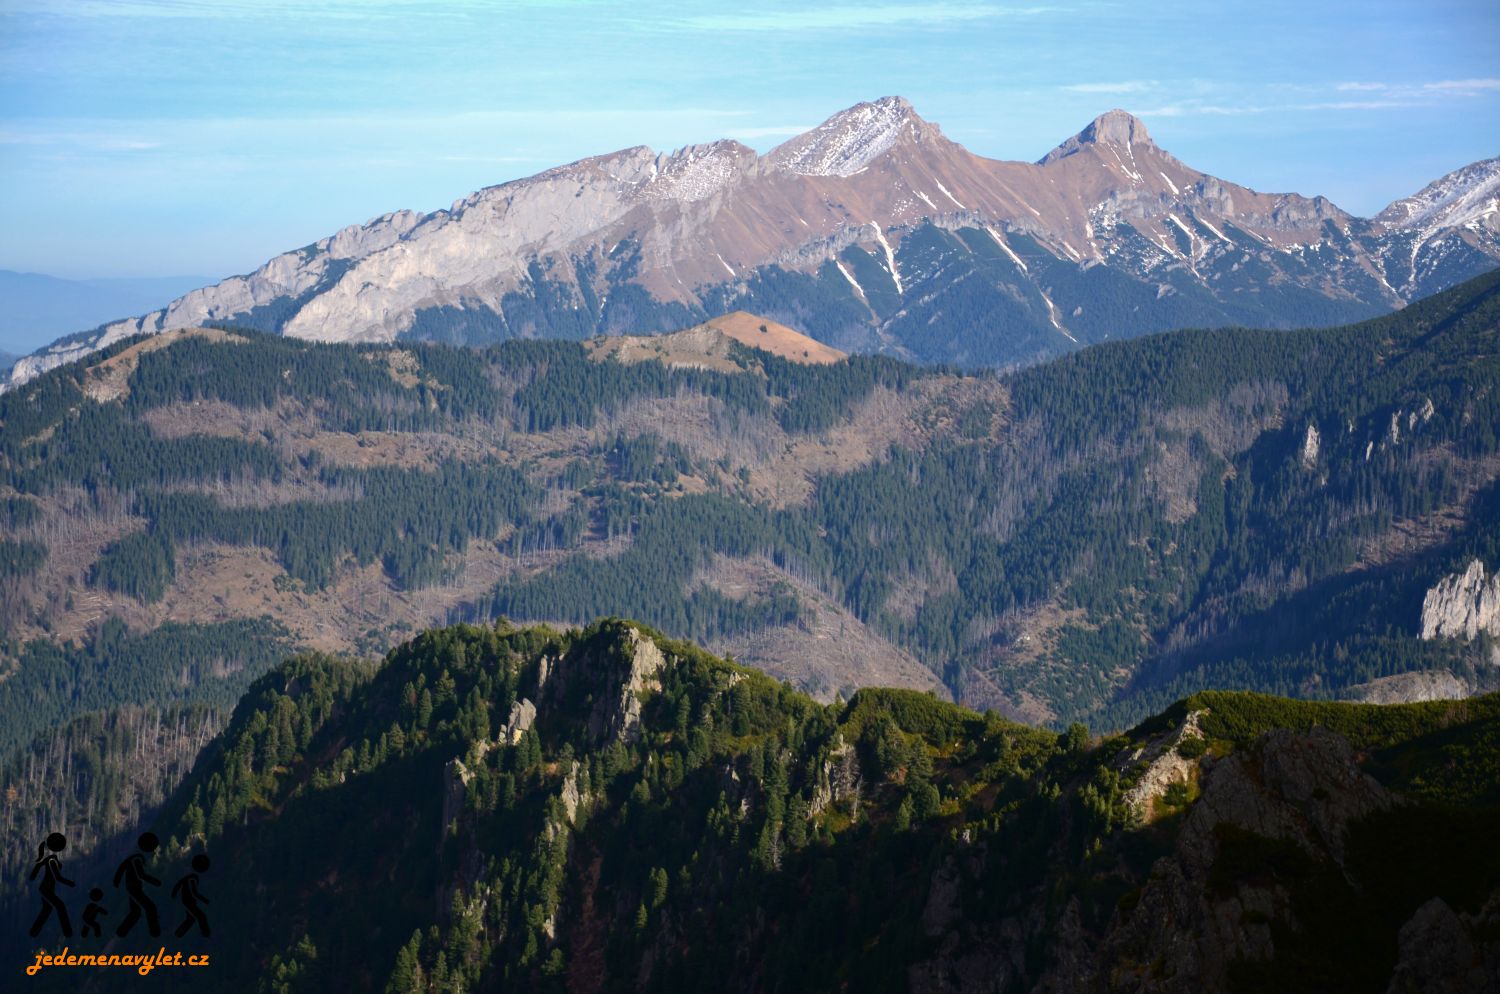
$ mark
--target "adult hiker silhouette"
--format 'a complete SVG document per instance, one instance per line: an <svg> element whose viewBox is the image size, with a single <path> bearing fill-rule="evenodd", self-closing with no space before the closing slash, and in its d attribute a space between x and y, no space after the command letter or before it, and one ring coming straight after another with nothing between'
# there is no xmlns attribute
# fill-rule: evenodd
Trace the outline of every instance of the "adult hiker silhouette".
<svg viewBox="0 0 1500 994"><path fill-rule="evenodd" d="M138 852L131 854L119 865L113 878L114 886L118 889L123 878L130 905L129 912L116 931L117 936L124 937L131 931L144 912L150 934L154 937L161 935L156 905L144 892L143 882L160 886L162 881L149 875L145 867L147 856L157 849L159 841L153 833L147 832L138 837Z"/></svg>
<svg viewBox="0 0 1500 994"><path fill-rule="evenodd" d="M194 872L185 875L177 881L172 890L171 896L179 898L185 909L187 916L176 930L175 934L180 938L188 932L195 920L202 936L207 937L211 934L206 917L197 903L209 904L209 899L197 891L198 874L206 872L210 865L210 858L205 854L200 853L194 856L190 864Z"/></svg>
<svg viewBox="0 0 1500 994"><path fill-rule="evenodd" d="M62 876L60 861L56 855L66 847L66 839L61 833L53 832L39 846L37 859L28 879L35 880L39 872L44 874L38 889L44 903L30 930L30 936L38 936L52 911L56 911L63 937L72 937L72 927L65 905L56 893L56 885L60 883L73 887L75 882Z"/></svg>

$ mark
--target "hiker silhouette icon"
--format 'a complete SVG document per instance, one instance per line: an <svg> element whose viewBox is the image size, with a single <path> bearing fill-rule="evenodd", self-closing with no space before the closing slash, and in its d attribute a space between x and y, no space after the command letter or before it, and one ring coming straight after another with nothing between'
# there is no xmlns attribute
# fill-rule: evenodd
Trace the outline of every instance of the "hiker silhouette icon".
<svg viewBox="0 0 1500 994"><path fill-rule="evenodd" d="M97 937L102 936L102 929L98 919L100 915L107 915L108 911L99 902L104 897L102 889L94 886L89 893L90 902L85 908L83 914L83 925L80 935L86 937L91 935Z"/></svg>
<svg viewBox="0 0 1500 994"><path fill-rule="evenodd" d="M132 854L122 861L114 875L113 881L116 888L120 888L122 879L130 904L129 912L121 922L115 934L120 937L127 936L144 914L149 932L153 937L159 936L161 931L155 903L146 895L143 884L148 883L159 887L162 882L145 871L147 858L158 848L159 841L153 833L147 831L138 838L138 852Z"/></svg>
<svg viewBox="0 0 1500 994"><path fill-rule="evenodd" d="M210 928L205 914L198 904L209 904L209 899L198 891L199 874L206 872L210 866L210 858L205 854L201 853L194 856L191 862L193 872L185 875L174 884L171 895L180 899L187 916L175 932L179 938L185 936L196 921L201 935L207 938L210 934Z"/></svg>
<svg viewBox="0 0 1500 994"><path fill-rule="evenodd" d="M43 905L30 930L30 936L38 936L53 911L57 914L61 932L64 937L72 937L72 926L66 907L55 891L58 883L72 887L75 883L62 875L61 864L57 855L66 847L66 838L61 833L53 832L39 845L37 858L33 866L29 879L35 880L39 873L44 874L38 889Z"/></svg>

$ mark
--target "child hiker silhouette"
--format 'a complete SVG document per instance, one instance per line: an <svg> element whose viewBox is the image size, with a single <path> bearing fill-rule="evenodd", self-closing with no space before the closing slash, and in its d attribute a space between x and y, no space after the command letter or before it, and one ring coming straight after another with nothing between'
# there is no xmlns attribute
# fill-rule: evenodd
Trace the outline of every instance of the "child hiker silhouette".
<svg viewBox="0 0 1500 994"><path fill-rule="evenodd" d="M108 915L107 910L98 902L104 897L103 892L100 888L96 887L89 892L90 903L85 907L83 914L83 926L80 934L85 937L92 935L96 937L102 936L102 930L98 918L101 914Z"/></svg>
<svg viewBox="0 0 1500 994"><path fill-rule="evenodd" d="M39 845L38 856L28 879L35 880L39 872L45 872L38 889L43 901L43 906L30 930L30 936L38 936L52 911L56 911L63 937L72 937L72 927L65 905L56 893L56 885L60 883L73 887L75 882L62 876L60 861L56 854L66 848L66 839L61 833L53 832Z"/></svg>
<svg viewBox="0 0 1500 994"><path fill-rule="evenodd" d="M187 916L176 930L175 934L180 938L188 932L195 920L202 936L206 937L210 935L210 930L205 914L198 905L210 903L208 899L197 891L198 874L206 872L210 865L210 858L205 854L200 853L194 856L191 862L192 869L197 872L187 874L177 881L172 890L171 895L179 898L185 909Z"/></svg>
<svg viewBox="0 0 1500 994"><path fill-rule="evenodd" d="M116 931L116 936L123 937L130 932L144 912L150 934L154 937L161 934L155 903L144 893L143 883L150 883L160 887L162 881L149 875L145 870L146 857L158 847L159 841L153 833L148 832L141 835L138 840L139 852L131 854L119 866L114 876L114 886L119 889L123 877L125 882L124 886L130 902L129 912Z"/></svg>

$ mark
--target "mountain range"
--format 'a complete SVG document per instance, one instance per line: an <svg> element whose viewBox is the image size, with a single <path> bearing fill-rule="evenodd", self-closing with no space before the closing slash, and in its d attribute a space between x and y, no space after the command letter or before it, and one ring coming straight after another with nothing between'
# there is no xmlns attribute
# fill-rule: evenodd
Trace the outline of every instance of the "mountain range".
<svg viewBox="0 0 1500 994"><path fill-rule="evenodd" d="M971 154L896 96L853 106L762 156L732 140L692 146L667 154L636 146L479 191L429 215L399 210L277 257L252 273L191 292L159 310L73 337L16 363L11 384L131 335L221 322L322 342L447 341L480 344L516 338L584 339L599 334L667 332L731 310L747 310L799 329L833 347L967 367L1028 363L1097 341L1192 326L1307 327L1374 317L1495 267L1500 258L1500 158L1459 168L1368 220L1352 216L1323 197L1263 193L1199 172L1156 145L1139 119L1110 110L1035 163L996 161Z"/></svg>

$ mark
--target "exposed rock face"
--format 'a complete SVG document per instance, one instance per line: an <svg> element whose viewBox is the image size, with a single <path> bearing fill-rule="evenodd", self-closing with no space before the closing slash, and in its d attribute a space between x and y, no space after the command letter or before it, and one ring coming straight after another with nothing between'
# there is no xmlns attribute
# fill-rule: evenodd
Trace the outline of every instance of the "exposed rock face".
<svg viewBox="0 0 1500 994"><path fill-rule="evenodd" d="M1446 671L1415 671L1381 678L1349 688L1343 696L1348 700L1376 704L1389 704L1461 699L1477 692L1468 681Z"/></svg>
<svg viewBox="0 0 1500 994"><path fill-rule="evenodd" d="M890 97L871 103L862 103L835 115L813 130L787 141L768 155L767 162L797 175L846 178L855 175L899 143L919 144L924 140L934 141L943 138L937 126L921 120L907 101L899 97Z"/></svg>
<svg viewBox="0 0 1500 994"><path fill-rule="evenodd" d="M964 880L979 875L983 856L976 853L972 858L960 862L950 858L933 872L922 917L923 930L928 938L937 941L936 956L908 967L908 989L915 994L957 994L961 992L987 992L994 994L1009 990L1020 990L1017 979L1025 974L1021 951L1025 945L1020 924L1016 919L1006 919L996 926L979 930L966 929L964 902Z"/></svg>
<svg viewBox="0 0 1500 994"><path fill-rule="evenodd" d="M997 896L986 893L986 863L1008 857L981 844L934 867L922 911L921 926L935 954L907 971L910 988L922 992L991 992L1030 990L1038 994L1190 994L1231 990L1230 967L1237 961L1266 961L1277 954L1278 927L1297 929L1291 896L1274 875L1218 874L1220 858L1236 834L1299 850L1318 864L1344 870L1346 834L1351 823L1394 806L1399 800L1357 766L1355 752L1344 737L1316 728L1308 732L1276 731L1224 759L1202 759L1202 793L1178 828L1173 853L1157 860L1131 901L1121 901L1106 925L1090 924L1076 896L1052 914L1018 910L1015 917L986 918L974 909L993 906ZM1429 929L1435 951L1457 954L1465 965L1485 962L1475 923L1428 912L1409 930ZM1424 985L1453 971L1413 952L1409 990L1468 990ZM1185 722L1146 746L1160 755L1175 755L1175 743L1199 730ZM1034 983L1026 983L1041 965L1029 959L1040 942L1050 949L1045 971Z"/></svg>
<svg viewBox="0 0 1500 994"><path fill-rule="evenodd" d="M1138 781L1124 796L1124 802L1144 820L1149 820L1153 812L1153 806L1173 783L1187 783L1196 777L1199 765L1197 759L1190 759L1181 755L1177 748L1186 739L1202 737L1200 722L1207 710L1197 710L1189 713L1180 727L1162 734L1149 744L1133 752L1125 761L1131 764L1144 760L1150 763Z"/></svg>
<svg viewBox="0 0 1500 994"><path fill-rule="evenodd" d="M613 660L604 685L618 690L601 691L591 716L589 724L590 734L596 741L630 743L639 737L642 695L648 691L660 689L659 674L666 664L665 658L656 643L633 627L629 633L630 642L629 659L622 672Z"/></svg>
<svg viewBox="0 0 1500 994"><path fill-rule="evenodd" d="M580 810L586 811L591 801L591 796L586 787L580 783L580 767L576 765L564 780L560 795L567 821L571 824L577 825Z"/></svg>
<svg viewBox="0 0 1500 994"><path fill-rule="evenodd" d="M537 715L537 707L528 699L523 698L513 703L511 711L502 734L508 744L513 745L519 743L524 734L533 726Z"/></svg>
<svg viewBox="0 0 1500 994"><path fill-rule="evenodd" d="M473 775L461 758L454 757L445 764L444 772L442 819L442 831L446 833L450 825L463 809L466 786Z"/></svg>
<svg viewBox="0 0 1500 994"><path fill-rule="evenodd" d="M1428 591L1424 599L1421 616L1421 639L1454 637L1472 640L1478 638L1481 632L1500 637L1500 573L1487 580L1485 564L1475 558L1463 573L1449 576Z"/></svg>
<svg viewBox="0 0 1500 994"><path fill-rule="evenodd" d="M1315 425L1308 424L1301 451L1301 462L1304 468L1310 470L1316 467L1317 462L1320 451L1320 435Z"/></svg>
<svg viewBox="0 0 1500 994"><path fill-rule="evenodd" d="M811 816L816 816L832 805L846 800L850 802L852 814L857 817L862 777L857 755L853 745L844 741L840 735L836 740L833 748L819 771L812 799L809 807Z"/></svg>
<svg viewBox="0 0 1500 994"><path fill-rule="evenodd" d="M1036 163L991 160L969 153L897 96L849 107L763 156L732 140L659 153L638 145L473 193L432 214L397 211L274 258L253 273L193 291L168 306L19 360L11 384L131 336L224 321L318 341L389 341L404 335L472 340L668 331L737 306L798 325L805 311L836 299L839 318L823 320L821 340L948 361L961 355L924 355L916 339L902 340L903 318L925 325L948 280L972 275L962 266L949 278L931 272L932 237L976 261L1000 253L1006 261L985 277L1003 283L990 335L1013 338L1009 346L970 342L969 353L1054 353L1106 335L1084 308L1095 300L1086 271L1100 265L1125 278L1152 317L1131 333L1210 322L1288 326L1301 318L1257 300L1263 288L1288 284L1347 307L1350 320L1383 311L1494 267L1500 256L1495 195L1500 159L1459 170L1368 222L1353 218L1322 197L1261 193L1196 171L1154 144L1143 123L1123 111L1109 111ZM783 280L790 271L810 290L792 300L785 289L757 296L757 277ZM933 232L968 232L970 241Z"/></svg>

